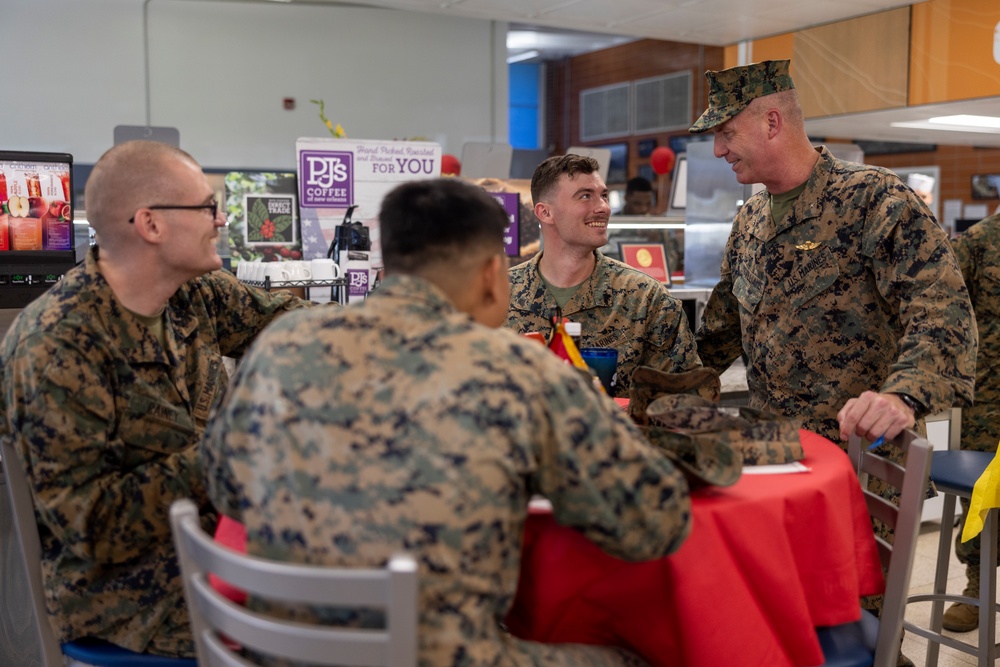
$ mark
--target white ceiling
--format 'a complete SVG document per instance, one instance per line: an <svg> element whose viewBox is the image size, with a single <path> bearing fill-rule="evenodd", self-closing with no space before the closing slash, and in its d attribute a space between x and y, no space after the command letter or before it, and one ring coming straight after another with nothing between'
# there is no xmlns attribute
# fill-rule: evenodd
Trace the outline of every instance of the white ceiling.
<svg viewBox="0 0 1000 667"><path fill-rule="evenodd" d="M309 3L363 5L503 21L526 42L515 45L508 39L508 53L511 57L532 49L540 52L538 59L559 58L604 48L639 38L724 46L919 3L911 0L352 0L278 0ZM1000 147L1000 133L971 133L893 128L888 123L901 120L923 120L938 115L971 114L1000 116L1000 98L987 99L806 121L810 136L854 139Z"/></svg>

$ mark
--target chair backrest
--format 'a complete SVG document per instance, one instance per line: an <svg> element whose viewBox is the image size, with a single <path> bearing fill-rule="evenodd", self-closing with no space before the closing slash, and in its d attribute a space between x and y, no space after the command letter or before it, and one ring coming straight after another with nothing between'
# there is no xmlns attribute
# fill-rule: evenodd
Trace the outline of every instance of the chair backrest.
<svg viewBox="0 0 1000 667"><path fill-rule="evenodd" d="M2 466L7 497L12 513L15 530L23 555L27 585L42 663L46 667L61 667L65 661L58 641L48 621L41 567L41 550L32 497L27 478L18 458L11 436L5 435L0 438L0 462Z"/></svg>
<svg viewBox="0 0 1000 667"><path fill-rule="evenodd" d="M245 555L219 544L201 528L198 512L192 501L178 500L171 506L171 519L200 666L245 667L252 664L233 651L226 639L269 656L324 665L409 667L417 664L417 564L410 555L394 556L384 569L339 568L281 562ZM248 593L253 598L326 607L352 607L379 608L385 611L385 629L359 629L288 621L235 604L210 585L208 579L209 572Z"/></svg>
<svg viewBox="0 0 1000 667"><path fill-rule="evenodd" d="M876 642L874 667L894 667L899 652L904 612L919 531L922 505L928 489L932 449L929 442L912 431L905 430L890 443L904 452L904 465L895 463L869 449L859 437L854 436L849 440L848 453L858 473L870 515L884 524L894 532L892 544L876 534L879 553L886 574L886 586ZM883 481L899 492L899 506L869 490L869 480L872 476Z"/></svg>

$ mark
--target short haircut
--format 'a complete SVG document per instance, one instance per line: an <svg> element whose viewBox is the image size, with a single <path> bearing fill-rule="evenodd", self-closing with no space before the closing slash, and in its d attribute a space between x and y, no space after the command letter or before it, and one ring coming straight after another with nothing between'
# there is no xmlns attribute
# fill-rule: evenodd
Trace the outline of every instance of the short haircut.
<svg viewBox="0 0 1000 667"><path fill-rule="evenodd" d="M497 253L503 252L503 237L509 221L504 209L496 199L481 188L453 178L406 182L388 193L382 202L379 218L384 268L389 272L412 273L424 268L444 262L452 262L474 251L481 250Z"/></svg>
<svg viewBox="0 0 1000 667"><path fill-rule="evenodd" d="M627 181L626 188L626 194L634 192L653 192L653 187L649 180L641 176L637 176Z"/></svg>
<svg viewBox="0 0 1000 667"><path fill-rule="evenodd" d="M531 180L531 194L533 203L537 203L553 189L563 174L573 177L579 174L591 174L600 171L599 163L593 158L570 154L558 156L552 156L543 161L535 170Z"/></svg>
<svg viewBox="0 0 1000 667"><path fill-rule="evenodd" d="M99 234L108 232L113 225L123 223L141 207L164 203L181 194L167 170L167 164L172 160L177 160L198 166L194 158L181 149L163 143L148 141L129 141L115 146L104 153L95 165L87 181L84 199L89 221Z"/></svg>

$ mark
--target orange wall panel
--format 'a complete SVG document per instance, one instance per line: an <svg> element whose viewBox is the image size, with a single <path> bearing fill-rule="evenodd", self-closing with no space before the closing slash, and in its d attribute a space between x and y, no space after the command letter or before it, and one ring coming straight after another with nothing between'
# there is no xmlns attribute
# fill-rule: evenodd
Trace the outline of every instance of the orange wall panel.
<svg viewBox="0 0 1000 667"><path fill-rule="evenodd" d="M912 30L910 48L910 71L909 105L919 105L1000 95L1000 64L994 59L993 48L995 34L1000 24L1000 0L931 0L912 6Z"/></svg>

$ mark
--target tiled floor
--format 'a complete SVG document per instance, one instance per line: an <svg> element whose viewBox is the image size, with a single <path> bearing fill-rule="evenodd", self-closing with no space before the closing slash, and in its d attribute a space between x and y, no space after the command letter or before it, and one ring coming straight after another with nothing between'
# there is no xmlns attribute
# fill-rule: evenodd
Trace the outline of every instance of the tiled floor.
<svg viewBox="0 0 1000 667"><path fill-rule="evenodd" d="M911 594L932 592L937 559L939 532L938 524L927 522L923 526L918 542L916 559L911 577L910 590ZM903 653L907 656L919 667L925 664L927 641L923 638L907 633L903 640ZM977 665L975 657L947 647L941 647L938 664L941 667L965 667ZM948 572L949 576L948 593L961 593L966 583L964 566L957 561L952 547L951 558ZM930 603L913 603L907 607L905 619L923 627L929 626ZM975 644L977 639L977 630L967 633L945 633L961 640Z"/></svg>

